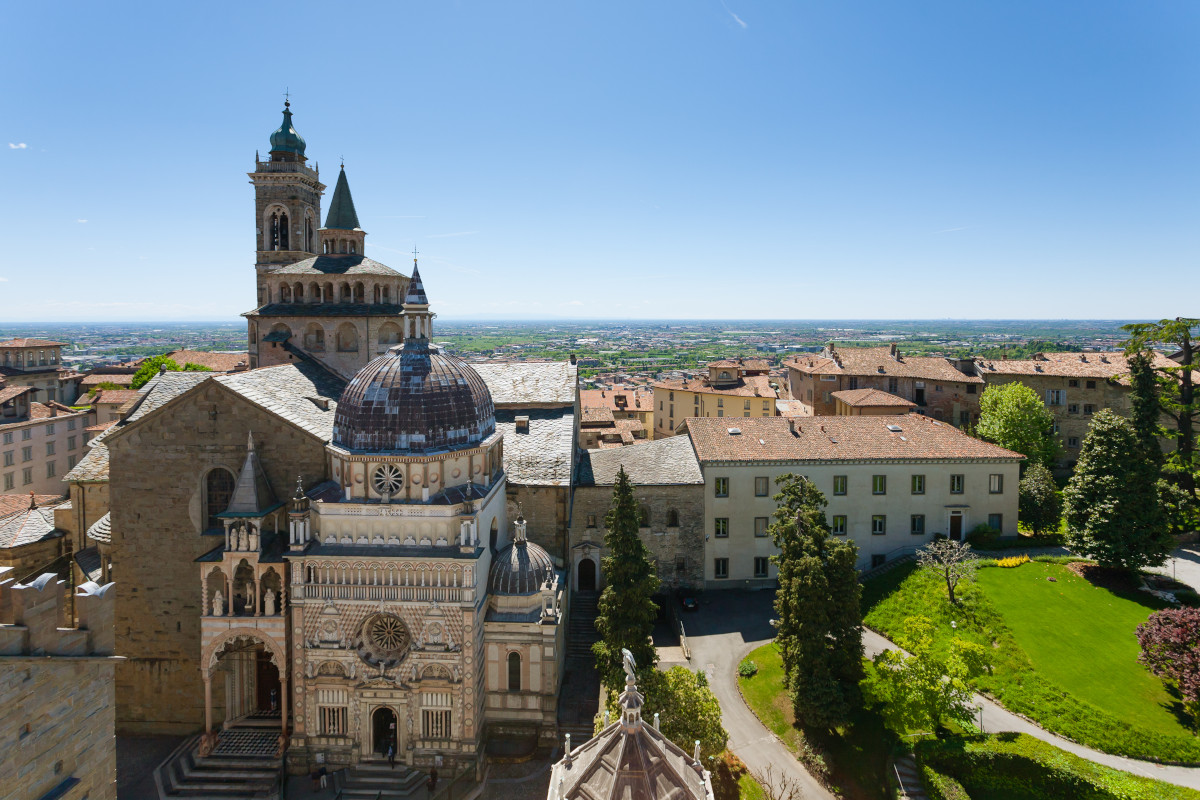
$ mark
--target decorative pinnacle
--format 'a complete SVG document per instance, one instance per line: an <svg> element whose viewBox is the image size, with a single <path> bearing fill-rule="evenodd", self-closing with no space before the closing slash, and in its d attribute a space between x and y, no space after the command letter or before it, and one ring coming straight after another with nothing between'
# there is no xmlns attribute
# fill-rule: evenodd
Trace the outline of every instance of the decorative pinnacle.
<svg viewBox="0 0 1200 800"><path fill-rule="evenodd" d="M304 497L303 484L302 479L302 475L298 474L297 476L296 493L293 499L303 499Z"/></svg>
<svg viewBox="0 0 1200 800"><path fill-rule="evenodd" d="M254 450L254 443L253 436L252 432L248 433L248 437L247 450L253 452Z"/></svg>

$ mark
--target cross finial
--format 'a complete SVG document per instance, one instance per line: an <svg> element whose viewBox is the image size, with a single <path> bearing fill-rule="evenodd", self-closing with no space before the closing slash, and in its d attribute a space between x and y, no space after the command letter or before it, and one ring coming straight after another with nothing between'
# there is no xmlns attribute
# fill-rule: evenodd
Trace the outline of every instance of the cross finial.
<svg viewBox="0 0 1200 800"><path fill-rule="evenodd" d="M285 107L290 107L290 92L288 88L289 87L285 87Z"/></svg>
<svg viewBox="0 0 1200 800"><path fill-rule="evenodd" d="M418 261L417 257L419 252L415 244L412 252L414 257L414 266L416 266Z"/></svg>
<svg viewBox="0 0 1200 800"><path fill-rule="evenodd" d="M340 161L340 165L343 170L344 168L344 155L340 155L339 157Z"/></svg>

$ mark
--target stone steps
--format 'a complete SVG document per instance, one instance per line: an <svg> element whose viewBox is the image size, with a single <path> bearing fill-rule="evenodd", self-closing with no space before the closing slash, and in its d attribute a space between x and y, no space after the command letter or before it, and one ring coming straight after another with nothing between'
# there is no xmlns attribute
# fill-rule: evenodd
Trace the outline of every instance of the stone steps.
<svg viewBox="0 0 1200 800"><path fill-rule="evenodd" d="M901 784L902 796L908 800L927 800L928 796L912 753L895 760L895 770Z"/></svg>
<svg viewBox="0 0 1200 800"><path fill-rule="evenodd" d="M424 798L427 777L424 773L401 765L391 768L385 763L361 763L350 768L339 781L341 796L346 800L363 798L367 800L402 800L413 797Z"/></svg>
<svg viewBox="0 0 1200 800"><path fill-rule="evenodd" d="M155 771L161 797L177 797L192 800L229 800L233 798L268 798L276 796L276 785L282 766L281 759L212 755L204 757L197 756L198 736L174 753Z"/></svg>

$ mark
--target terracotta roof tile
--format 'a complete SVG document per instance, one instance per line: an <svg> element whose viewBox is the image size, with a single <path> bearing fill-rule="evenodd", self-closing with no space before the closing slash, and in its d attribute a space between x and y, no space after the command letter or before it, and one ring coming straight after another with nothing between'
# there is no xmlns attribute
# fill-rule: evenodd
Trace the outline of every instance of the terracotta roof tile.
<svg viewBox="0 0 1200 800"><path fill-rule="evenodd" d="M835 349L833 359L821 354L807 354L794 357L786 362L787 366L806 374L823 375L871 376L882 375L952 383L983 383L982 377L967 375L957 369L947 359L935 357L909 356L899 353L899 358L893 358L888 347Z"/></svg>
<svg viewBox="0 0 1200 800"><path fill-rule="evenodd" d="M777 395L775 390L771 388L768 376L746 376L740 380L739 385L728 388L715 388L705 379L670 379L657 382L652 385L656 388L697 392L719 395L749 397L758 397L774 399Z"/></svg>
<svg viewBox="0 0 1200 800"><path fill-rule="evenodd" d="M1103 353L1052 352L1038 354L1035 358L1026 360L1002 360L976 359L976 365L982 375L1004 374L1008 375L1053 376L1107 380L1112 379L1123 385L1128 385L1128 363L1124 353L1113 352ZM1176 365L1161 353L1155 352L1154 365L1159 367Z"/></svg>
<svg viewBox="0 0 1200 800"><path fill-rule="evenodd" d="M96 396L96 402L99 403L113 405L122 405L138 398L142 395L141 390L123 389L121 390L100 390Z"/></svg>
<svg viewBox="0 0 1200 800"><path fill-rule="evenodd" d="M22 511L28 510L30 503L30 494L10 493L8 494L0 494L0 518ZM66 495L52 495L42 494L33 496L37 506L57 507L67 500Z"/></svg>
<svg viewBox="0 0 1200 800"><path fill-rule="evenodd" d="M915 408L916 404L896 395L873 388L848 390L833 392L831 396L847 405L855 407L875 407L890 406Z"/></svg>
<svg viewBox="0 0 1200 800"><path fill-rule="evenodd" d="M34 338L13 338L15 339L0 342L0 349L7 348L42 347L63 347L67 346L65 343L42 339Z"/></svg>
<svg viewBox="0 0 1200 800"><path fill-rule="evenodd" d="M818 461L915 459L922 460L960 459L1020 459L1024 456L974 438L949 425L921 415L911 414L900 418L887 416L827 416L791 419L779 417L755 418L692 418L681 423L680 429L688 432L701 461Z"/></svg>

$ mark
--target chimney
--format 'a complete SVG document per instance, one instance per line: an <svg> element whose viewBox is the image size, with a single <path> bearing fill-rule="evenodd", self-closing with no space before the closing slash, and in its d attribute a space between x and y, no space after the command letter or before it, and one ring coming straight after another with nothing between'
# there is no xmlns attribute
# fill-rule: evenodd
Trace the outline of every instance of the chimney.
<svg viewBox="0 0 1200 800"><path fill-rule="evenodd" d="M890 356L894 359L898 359L898 352L897 343L894 342L889 345L889 352Z"/></svg>
<svg viewBox="0 0 1200 800"><path fill-rule="evenodd" d="M37 509L36 499L34 491L30 491L29 495L30 499L29 510L33 510Z"/></svg>
<svg viewBox="0 0 1200 800"><path fill-rule="evenodd" d="M575 353L571 353L569 359L569 363L573 365L577 364L577 357Z"/></svg>

